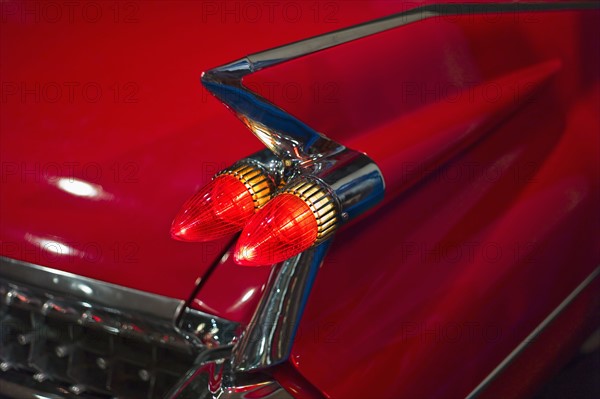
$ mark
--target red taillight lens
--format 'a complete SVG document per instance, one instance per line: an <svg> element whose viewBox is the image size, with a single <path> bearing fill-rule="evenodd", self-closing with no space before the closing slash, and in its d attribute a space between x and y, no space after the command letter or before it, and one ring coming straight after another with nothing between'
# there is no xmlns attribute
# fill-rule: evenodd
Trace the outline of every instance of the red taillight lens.
<svg viewBox="0 0 600 399"><path fill-rule="evenodd" d="M333 199L325 189L312 182L300 181L294 183L283 192L275 197L249 220L244 228L236 246L235 255L235 262L241 265L250 266L270 265L287 259L328 238L333 232L337 226L337 212L333 203Z"/></svg>
<svg viewBox="0 0 600 399"><path fill-rule="evenodd" d="M230 175L220 175L186 202L174 220L171 229L171 237L184 241L210 241L234 233L242 228L247 220L253 215L255 210L251 195L242 182Z"/></svg>
<svg viewBox="0 0 600 399"><path fill-rule="evenodd" d="M250 220L244 229L236 247L235 260L238 264L249 266L267 265L279 262L291 257L307 249L315 242L318 232L318 227L316 217L306 202L292 194L280 194L273 199Z"/></svg>
<svg viewBox="0 0 600 399"><path fill-rule="evenodd" d="M214 178L212 182L207 185L186 202L176 216L171 227L171 234L173 238L184 241L210 241L230 235L242 229L246 223L259 207L263 205L270 197L272 188L267 179L259 169L246 165L227 171Z"/></svg>

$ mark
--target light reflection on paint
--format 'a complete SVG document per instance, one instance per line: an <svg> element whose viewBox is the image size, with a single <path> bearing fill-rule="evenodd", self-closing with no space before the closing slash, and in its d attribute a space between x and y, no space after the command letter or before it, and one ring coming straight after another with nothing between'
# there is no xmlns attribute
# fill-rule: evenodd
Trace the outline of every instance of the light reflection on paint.
<svg viewBox="0 0 600 399"><path fill-rule="evenodd" d="M104 192L100 186L78 179L70 177L61 177L56 180L56 186L63 191L75 196L94 199L109 199L113 196Z"/></svg>
<svg viewBox="0 0 600 399"><path fill-rule="evenodd" d="M59 178L57 182L57 186L64 191L77 196L88 197L97 197L102 189L98 189L93 185L84 181L72 178Z"/></svg>
<svg viewBox="0 0 600 399"><path fill-rule="evenodd" d="M244 295L240 301L240 303L243 303L249 300L253 295L256 290L255 288L251 288L253 289L249 289Z"/></svg>
<svg viewBox="0 0 600 399"><path fill-rule="evenodd" d="M220 261L220 265L221 264L225 263L228 259L230 255L230 253L228 250L223 256Z"/></svg>
<svg viewBox="0 0 600 399"><path fill-rule="evenodd" d="M231 306L227 309L227 312L232 312L236 311L240 308L241 308L243 304L251 299L254 295L256 291L256 288L252 288L247 291L246 291L242 297Z"/></svg>
<svg viewBox="0 0 600 399"><path fill-rule="evenodd" d="M54 255L71 256L78 255L78 251L70 246L63 243L57 240L53 239L49 239L38 237L28 233L24 238L29 242L37 246L43 250L50 253Z"/></svg>

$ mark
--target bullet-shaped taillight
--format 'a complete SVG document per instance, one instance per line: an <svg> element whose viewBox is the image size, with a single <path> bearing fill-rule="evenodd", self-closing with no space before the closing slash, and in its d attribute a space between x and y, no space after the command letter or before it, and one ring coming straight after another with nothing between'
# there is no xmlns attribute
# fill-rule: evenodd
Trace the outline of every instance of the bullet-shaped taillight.
<svg viewBox="0 0 600 399"><path fill-rule="evenodd" d="M267 265L280 262L300 253L312 246L325 240L331 236L336 229L339 223L338 211L333 196L328 189L316 181L302 178L292 183L270 201L251 218L244 228L236 246L235 255L236 263L247 266Z"/></svg>
<svg viewBox="0 0 600 399"><path fill-rule="evenodd" d="M210 241L230 235L242 229L246 223L270 198L275 188L272 180L261 168L251 163L240 163L219 173L214 179L186 202L175 217L171 227L171 236L176 239L184 241Z"/></svg>

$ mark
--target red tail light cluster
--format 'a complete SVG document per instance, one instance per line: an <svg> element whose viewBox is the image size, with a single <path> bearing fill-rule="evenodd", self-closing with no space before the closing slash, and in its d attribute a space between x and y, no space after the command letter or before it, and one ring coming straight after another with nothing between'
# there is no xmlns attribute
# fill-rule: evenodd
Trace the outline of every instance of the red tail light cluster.
<svg viewBox="0 0 600 399"><path fill-rule="evenodd" d="M209 241L230 235L243 229L242 233L237 243L234 257L237 264L248 266L270 265L287 259L325 240L331 236L339 224L338 213L334 197L325 186L314 179L301 177L282 189L280 193L271 200L274 190L274 183L262 169L252 164L243 164L220 173L206 186L186 202L175 218L171 228L171 235L176 239L184 241Z"/></svg>
<svg viewBox="0 0 600 399"><path fill-rule="evenodd" d="M210 241L230 235L242 229L246 223L270 198L274 191L274 184L265 172L260 168L251 164L242 164L225 170L219 174L207 185L186 202L176 216L171 227L171 234L173 238L184 241Z"/></svg>

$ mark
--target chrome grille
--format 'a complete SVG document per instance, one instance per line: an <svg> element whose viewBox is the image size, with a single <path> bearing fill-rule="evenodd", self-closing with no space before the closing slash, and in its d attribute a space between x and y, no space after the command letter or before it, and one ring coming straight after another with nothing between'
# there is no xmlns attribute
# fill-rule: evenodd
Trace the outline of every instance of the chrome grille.
<svg viewBox="0 0 600 399"><path fill-rule="evenodd" d="M139 312L99 304L88 298L74 298L52 290L7 279L5 266L18 267L36 267L32 265L15 265L13 261L9 264L5 258L0 258L0 353L0 389L3 380L13 381L18 373L20 381L27 375L29 386L41 391L43 386L51 384L54 392L85 397L162 398L177 381L189 370L197 356L209 346L220 345L220 340L233 338L236 325L189 309L185 311L182 322L193 334L175 328L173 318L151 317L143 309ZM85 278L88 289L96 288L93 284L105 284ZM126 290L128 296L136 293L132 290L112 286L117 296L119 290ZM76 281L82 277L61 274L61 278Z"/></svg>

